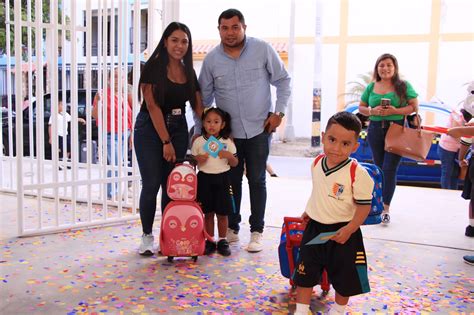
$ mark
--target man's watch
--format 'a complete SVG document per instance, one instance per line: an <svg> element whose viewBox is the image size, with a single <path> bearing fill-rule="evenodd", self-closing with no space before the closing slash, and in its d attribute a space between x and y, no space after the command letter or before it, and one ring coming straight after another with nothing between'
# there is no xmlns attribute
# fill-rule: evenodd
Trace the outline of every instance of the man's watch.
<svg viewBox="0 0 474 315"><path fill-rule="evenodd" d="M277 114L281 119L286 115L282 112L275 112L276 116Z"/></svg>
<svg viewBox="0 0 474 315"><path fill-rule="evenodd" d="M171 143L169 139L167 140L163 140L162 143L164 145L170 144Z"/></svg>

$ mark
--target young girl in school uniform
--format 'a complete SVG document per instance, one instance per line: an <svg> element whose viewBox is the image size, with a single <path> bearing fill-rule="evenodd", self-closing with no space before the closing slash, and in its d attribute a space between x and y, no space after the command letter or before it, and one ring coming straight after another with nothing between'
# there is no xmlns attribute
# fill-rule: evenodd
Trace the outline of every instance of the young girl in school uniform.
<svg viewBox="0 0 474 315"><path fill-rule="evenodd" d="M217 108L210 108L203 113L202 118L202 124L203 126L202 135L195 140L190 151L198 163L198 186L197 199L200 204L205 215L205 224L207 233L214 238L214 216L217 216L217 223L219 239L217 243L212 241L206 240L205 254L209 255L213 253L217 250L220 255L227 256L231 254L229 244L226 238L228 222L228 215L233 212L232 190L230 178L230 168L235 167L238 163L235 144L229 137L231 132L230 115L226 112ZM216 156L211 155L209 151L205 149L211 136L215 137L223 146Z"/></svg>

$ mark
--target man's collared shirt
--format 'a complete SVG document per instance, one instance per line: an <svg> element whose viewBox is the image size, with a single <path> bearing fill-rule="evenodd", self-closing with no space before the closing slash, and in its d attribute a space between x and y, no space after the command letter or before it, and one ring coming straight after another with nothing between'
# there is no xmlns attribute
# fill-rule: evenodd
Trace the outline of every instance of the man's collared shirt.
<svg viewBox="0 0 474 315"><path fill-rule="evenodd" d="M245 139L254 137L263 132L264 122L272 108L270 84L276 87L276 97L275 112L284 112L291 94L290 78L281 59L271 45L261 40L247 36L240 55L236 60L225 53L222 43L209 52L204 60L199 79L204 106L210 106L215 98L216 106L228 112L232 120L232 134L234 138Z"/></svg>

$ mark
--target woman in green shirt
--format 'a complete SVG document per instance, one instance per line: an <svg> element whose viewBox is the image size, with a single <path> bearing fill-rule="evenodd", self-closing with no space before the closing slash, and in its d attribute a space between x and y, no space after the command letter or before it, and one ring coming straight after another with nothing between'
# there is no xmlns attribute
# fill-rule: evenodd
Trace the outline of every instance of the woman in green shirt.
<svg viewBox="0 0 474 315"><path fill-rule="evenodd" d="M374 163L382 169L384 177L383 190L383 194L384 210L382 214L382 223L390 223L389 207L396 187L396 176L401 156L391 153L385 151L385 137L391 122L402 125L404 116L416 111L418 105L417 94L409 82L400 79L397 59L392 54L383 54L376 61L373 73L373 81L366 88L361 97L361 101L359 107L359 112L365 116L369 116L370 122L368 129L368 141L372 151ZM382 106L382 98L385 102Z"/></svg>

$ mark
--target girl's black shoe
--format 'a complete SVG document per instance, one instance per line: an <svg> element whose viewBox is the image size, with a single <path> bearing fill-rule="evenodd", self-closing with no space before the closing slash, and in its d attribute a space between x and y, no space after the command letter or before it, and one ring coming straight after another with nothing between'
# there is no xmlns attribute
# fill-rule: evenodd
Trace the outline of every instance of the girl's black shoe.
<svg viewBox="0 0 474 315"><path fill-rule="evenodd" d="M216 250L216 243L208 240L206 240L205 243L205 250L204 254L207 255L209 255L215 252Z"/></svg>
<svg viewBox="0 0 474 315"><path fill-rule="evenodd" d="M223 256L227 256L231 255L231 252L228 241L226 239L222 239L218 241L217 245L217 249L218 253L222 255Z"/></svg>

